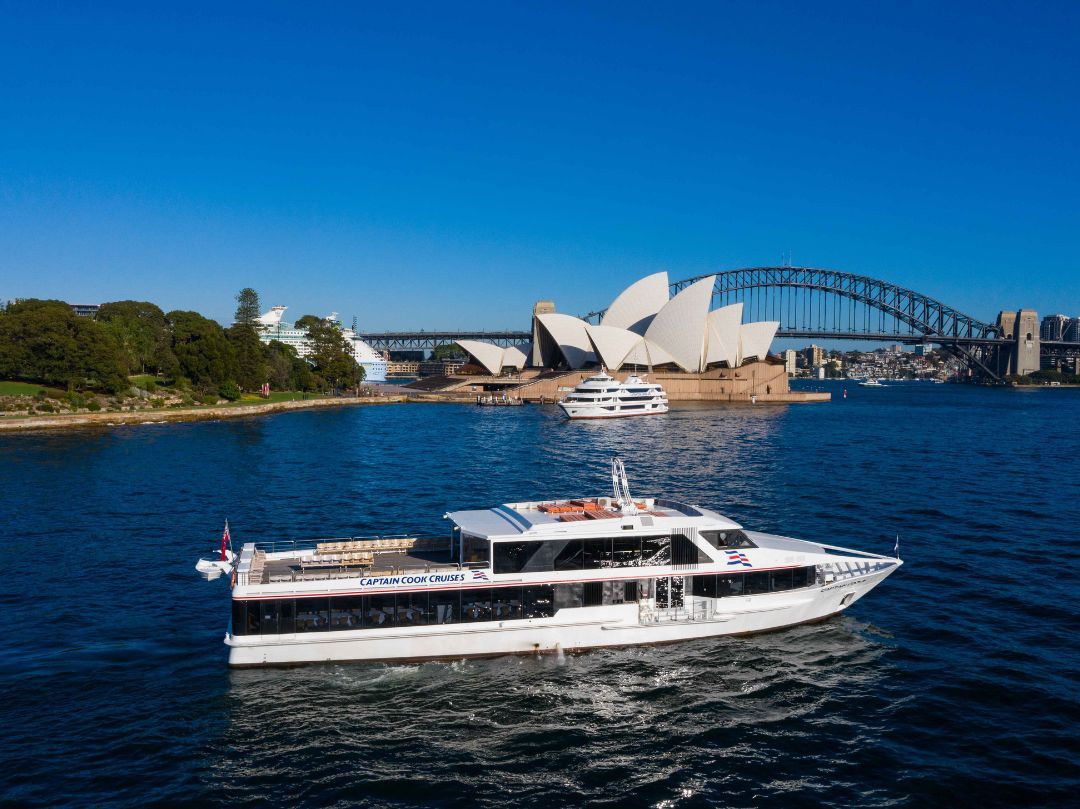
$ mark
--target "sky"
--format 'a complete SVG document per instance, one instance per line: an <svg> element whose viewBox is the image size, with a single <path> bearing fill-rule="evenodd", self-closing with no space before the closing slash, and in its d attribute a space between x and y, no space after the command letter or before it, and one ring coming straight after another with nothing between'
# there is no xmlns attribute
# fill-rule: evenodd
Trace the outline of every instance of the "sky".
<svg viewBox="0 0 1080 809"><path fill-rule="evenodd" d="M1003 308L1080 315L1080 160L1080 3L1066 3L383 3L14 3L0 2L0 299L39 297L90 303L132 298L230 321L239 288L253 286L265 305L289 305L288 316L336 311L365 330L525 328L535 299L553 298L559 311L578 314L603 307L630 282L663 268L675 279L740 267L791 263L866 274L914 289L987 321Z"/></svg>

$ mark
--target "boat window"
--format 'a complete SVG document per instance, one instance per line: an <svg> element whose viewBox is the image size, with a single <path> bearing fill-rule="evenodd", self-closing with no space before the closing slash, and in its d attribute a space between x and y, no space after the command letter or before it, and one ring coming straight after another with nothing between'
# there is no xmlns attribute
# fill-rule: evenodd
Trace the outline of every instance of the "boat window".
<svg viewBox="0 0 1080 809"><path fill-rule="evenodd" d="M784 591L792 589L792 569L783 569L779 570L770 571L770 591L775 592Z"/></svg>
<svg viewBox="0 0 1080 809"><path fill-rule="evenodd" d="M744 591L749 595L769 592L769 571L758 571L756 572L744 573Z"/></svg>
<svg viewBox="0 0 1080 809"><path fill-rule="evenodd" d="M488 539L474 536L468 534L464 534L462 539L463 545L463 556L462 561L467 564L476 563L489 563L489 548L491 543Z"/></svg>
<svg viewBox="0 0 1080 809"><path fill-rule="evenodd" d="M553 561L553 570L578 570L582 569L582 544L581 540L565 540L563 541L552 541L553 548L557 548L558 544L562 543L563 547L556 550Z"/></svg>
<svg viewBox="0 0 1080 809"><path fill-rule="evenodd" d="M668 565L671 559L670 546L670 538L666 535L656 537L642 537L642 564L646 566L661 566Z"/></svg>
<svg viewBox="0 0 1080 809"><path fill-rule="evenodd" d="M363 623L363 597L358 596L339 596L331 598L330 609L330 627L332 631L346 630L360 627Z"/></svg>
<svg viewBox="0 0 1080 809"><path fill-rule="evenodd" d="M394 593L376 594L365 596L364 626L375 628L385 626L394 626L397 622L397 617Z"/></svg>
<svg viewBox="0 0 1080 809"><path fill-rule="evenodd" d="M430 622L428 596L428 592L408 592L397 594L396 605L400 625L422 625Z"/></svg>
<svg viewBox="0 0 1080 809"><path fill-rule="evenodd" d="M717 598L717 576L715 575L694 576L692 581L691 590L692 595L702 597Z"/></svg>
<svg viewBox="0 0 1080 809"><path fill-rule="evenodd" d="M279 600L279 613L280 617L279 626L279 632L282 634L291 634L295 633L295 602L291 599Z"/></svg>
<svg viewBox="0 0 1080 809"><path fill-rule="evenodd" d="M612 541L612 567L618 567L637 566L641 564L642 556L642 545L640 537L615 537Z"/></svg>
<svg viewBox="0 0 1080 809"><path fill-rule="evenodd" d="M612 540L608 538L583 540L583 569L592 569L612 567L612 553L611 546Z"/></svg>
<svg viewBox="0 0 1080 809"><path fill-rule="evenodd" d="M638 600L638 581L634 580L624 582L624 600L627 602L633 602Z"/></svg>
<svg viewBox="0 0 1080 809"><path fill-rule="evenodd" d="M792 588L797 589L813 585L815 583L814 566L795 568L792 572Z"/></svg>
<svg viewBox="0 0 1080 809"><path fill-rule="evenodd" d="M491 619L491 590L486 588L462 591L461 604L462 620L466 622L486 621Z"/></svg>
<svg viewBox="0 0 1080 809"><path fill-rule="evenodd" d="M296 615L296 632L325 631L329 629L329 599L325 597L318 598L305 598L297 600Z"/></svg>
<svg viewBox="0 0 1080 809"><path fill-rule="evenodd" d="M434 591L429 594L429 609L435 623L442 624L460 621L460 591L456 590L449 591Z"/></svg>
<svg viewBox="0 0 1080 809"><path fill-rule="evenodd" d="M522 617L526 619L549 617L554 616L554 588L549 585L536 585L521 587Z"/></svg>
<svg viewBox="0 0 1080 809"><path fill-rule="evenodd" d="M737 530L714 531L700 531L699 535L711 544L714 548L721 549L731 548L735 549L742 548L752 548L757 547L747 536L743 530Z"/></svg>
<svg viewBox="0 0 1080 809"><path fill-rule="evenodd" d="M259 620L260 634L279 634L279 604L277 600L261 600L253 603L249 608L258 610L259 616Z"/></svg>
<svg viewBox="0 0 1080 809"><path fill-rule="evenodd" d="M246 634L246 616L247 602L240 600L232 600L232 611L231 630L232 634L237 636Z"/></svg>
<svg viewBox="0 0 1080 809"><path fill-rule="evenodd" d="M527 541L525 542L499 542L493 543L494 573L541 572L552 570L552 542Z"/></svg>

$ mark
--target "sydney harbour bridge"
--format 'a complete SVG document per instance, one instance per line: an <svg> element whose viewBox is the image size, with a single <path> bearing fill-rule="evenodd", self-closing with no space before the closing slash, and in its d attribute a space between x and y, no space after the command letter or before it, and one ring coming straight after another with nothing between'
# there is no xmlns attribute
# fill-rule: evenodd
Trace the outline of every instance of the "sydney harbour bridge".
<svg viewBox="0 0 1080 809"><path fill-rule="evenodd" d="M1080 358L1080 342L1040 340L1038 320L1032 328L1013 328L1008 320L990 324L971 317L927 295L872 277L827 269L783 266L735 269L715 273L712 308L740 302L744 304L744 321L779 321L776 337L834 340L935 344L957 356L978 376L996 381L1015 370L1017 353L1025 349L1036 357L1064 360ZM359 336L377 349L393 351L428 349L460 339L484 340L505 346L530 341L531 331L418 331L363 333ZM671 283L672 296L696 281L714 275L710 273ZM597 323L604 311L595 311L583 317Z"/></svg>

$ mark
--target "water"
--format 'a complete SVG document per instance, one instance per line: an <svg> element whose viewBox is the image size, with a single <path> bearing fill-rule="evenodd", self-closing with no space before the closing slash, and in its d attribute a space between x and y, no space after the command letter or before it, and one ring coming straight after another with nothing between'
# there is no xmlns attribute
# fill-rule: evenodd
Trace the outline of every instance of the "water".
<svg viewBox="0 0 1080 809"><path fill-rule="evenodd" d="M0 504L4 518L0 653L0 793L9 804L433 805L802 806L1062 805L1076 800L1080 667L1076 535L1080 520L1080 390L1008 391L912 383L880 390L848 386L848 398L813 406L677 406L666 418L567 424L553 408L404 405L293 413L243 420L0 437ZM323 665L297 669L228 671L221 637L228 616L226 585L197 579L193 561L214 546L227 515L236 541L418 530L444 532L444 511L517 499L607 491L610 455L625 459L634 493L667 492L726 512L749 526L886 553L899 533L906 566L839 619L767 635L568 655L409 665Z"/></svg>

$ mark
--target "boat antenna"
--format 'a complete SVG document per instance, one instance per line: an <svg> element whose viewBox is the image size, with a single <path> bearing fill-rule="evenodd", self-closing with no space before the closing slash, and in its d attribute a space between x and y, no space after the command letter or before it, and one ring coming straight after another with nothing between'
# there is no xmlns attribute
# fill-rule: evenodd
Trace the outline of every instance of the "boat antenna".
<svg viewBox="0 0 1080 809"><path fill-rule="evenodd" d="M629 492L628 482L623 462L618 456L612 458L611 470L614 499L619 503L620 511L624 514L637 514L637 509Z"/></svg>

